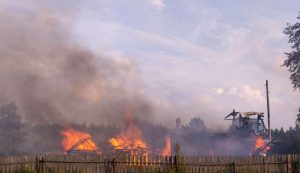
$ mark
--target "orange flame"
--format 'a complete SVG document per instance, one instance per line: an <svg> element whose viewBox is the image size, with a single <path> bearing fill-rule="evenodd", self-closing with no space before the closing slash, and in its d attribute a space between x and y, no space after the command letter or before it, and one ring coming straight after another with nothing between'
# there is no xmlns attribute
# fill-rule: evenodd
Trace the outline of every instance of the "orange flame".
<svg viewBox="0 0 300 173"><path fill-rule="evenodd" d="M123 132L115 137L116 138L112 138L108 141L116 148L114 149L134 149L138 147L147 148L147 144L142 140L141 136L142 134L140 130L135 126L131 124L126 131Z"/></svg>
<svg viewBox="0 0 300 173"><path fill-rule="evenodd" d="M260 149L258 148L262 148L262 152L261 150L260 154L265 154L269 149L270 151L270 147L266 145L266 143L264 139L260 136L259 135L256 139L255 146L255 150Z"/></svg>
<svg viewBox="0 0 300 173"><path fill-rule="evenodd" d="M139 128L138 128L132 123L133 114L129 108L124 114L125 119L128 121L129 125L127 129L120 134L113 138L109 139L109 142L113 145L115 149L128 149L133 151L133 149L137 149L137 147L141 147L142 148L147 149L148 146L147 145L142 139L142 133Z"/></svg>
<svg viewBox="0 0 300 173"><path fill-rule="evenodd" d="M265 142L263 138L260 136L256 138L255 147L255 149L261 148L261 147L265 146Z"/></svg>
<svg viewBox="0 0 300 173"><path fill-rule="evenodd" d="M161 155L166 156L170 156L171 154L171 136L168 134L167 133L166 140L166 144L164 149L162 150Z"/></svg>
<svg viewBox="0 0 300 173"><path fill-rule="evenodd" d="M90 134L74 130L75 129L68 129L61 132L61 133L63 136L64 137L62 143L63 147L65 152L69 150L76 145L76 150L93 151L97 150L97 146L96 145L92 139ZM83 141L80 143L78 142Z"/></svg>

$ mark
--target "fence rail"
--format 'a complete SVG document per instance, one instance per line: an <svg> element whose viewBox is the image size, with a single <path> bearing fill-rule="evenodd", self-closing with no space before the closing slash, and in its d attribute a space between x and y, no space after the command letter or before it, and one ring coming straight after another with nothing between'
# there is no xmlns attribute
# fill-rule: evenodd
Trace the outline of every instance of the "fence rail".
<svg viewBox="0 0 300 173"><path fill-rule="evenodd" d="M4 158L0 158L0 173L133 173L137 172L146 173L156 173L160 172L173 173L235 173L296 173L300 172L300 155L277 155L266 157L250 156L246 157L231 156L205 157L201 156L197 157L188 156L184 157L142 156L131 156L125 157L120 156L86 155L43 155L39 156L9 157Z"/></svg>

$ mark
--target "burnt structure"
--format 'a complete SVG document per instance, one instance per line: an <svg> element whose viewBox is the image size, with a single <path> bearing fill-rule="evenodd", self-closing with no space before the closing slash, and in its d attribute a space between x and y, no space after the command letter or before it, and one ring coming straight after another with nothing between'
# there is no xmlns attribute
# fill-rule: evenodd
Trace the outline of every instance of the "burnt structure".
<svg viewBox="0 0 300 173"><path fill-rule="evenodd" d="M94 142L91 137L86 137L88 138L83 138L81 139L68 150L65 152L68 154L100 154L100 152L96 145L95 146L95 142Z"/></svg>
<svg viewBox="0 0 300 173"><path fill-rule="evenodd" d="M224 120L231 120L232 122L232 129L235 130L246 133L250 134L263 135L268 132L268 130L265 125L264 120L264 113L258 112L237 112L234 110L224 118L226 119Z"/></svg>
<svg viewBox="0 0 300 173"><path fill-rule="evenodd" d="M114 148L112 150L113 154L119 156L123 156L128 157L133 155L136 156L144 156L149 154L152 153L150 149L141 147L139 146L135 147L130 147Z"/></svg>

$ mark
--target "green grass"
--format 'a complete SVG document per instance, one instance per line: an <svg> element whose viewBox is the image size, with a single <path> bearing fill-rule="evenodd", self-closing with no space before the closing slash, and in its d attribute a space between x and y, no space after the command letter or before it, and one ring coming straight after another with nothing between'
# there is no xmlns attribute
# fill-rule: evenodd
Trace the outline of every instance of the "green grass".
<svg viewBox="0 0 300 173"><path fill-rule="evenodd" d="M14 173L37 173L35 171L31 170L26 166L22 166L20 170L14 171ZM0 171L0 173L1 173L1 172Z"/></svg>

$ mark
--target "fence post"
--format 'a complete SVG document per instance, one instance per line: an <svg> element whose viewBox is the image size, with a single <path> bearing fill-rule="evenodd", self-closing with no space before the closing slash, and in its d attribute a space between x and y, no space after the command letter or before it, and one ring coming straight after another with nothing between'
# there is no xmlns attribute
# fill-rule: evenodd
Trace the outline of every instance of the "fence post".
<svg viewBox="0 0 300 173"><path fill-rule="evenodd" d="M297 173L299 170L299 160L297 156L298 155L291 155L291 172L293 173Z"/></svg>
<svg viewBox="0 0 300 173"><path fill-rule="evenodd" d="M39 168L40 172L38 173L44 173L44 158L42 155L42 157L39 161Z"/></svg>
<svg viewBox="0 0 300 173"><path fill-rule="evenodd" d="M104 167L105 171L103 172L108 173L110 172L110 162L108 158L104 158Z"/></svg>
<svg viewBox="0 0 300 173"><path fill-rule="evenodd" d="M112 163L112 173L115 173L115 158L113 156Z"/></svg>
<svg viewBox="0 0 300 173"><path fill-rule="evenodd" d="M37 154L35 157L35 171L38 173L40 173L40 162L39 157Z"/></svg>
<svg viewBox="0 0 300 173"><path fill-rule="evenodd" d="M286 172L289 173L290 173L289 168L289 161L290 163L289 155L286 155Z"/></svg>
<svg viewBox="0 0 300 173"><path fill-rule="evenodd" d="M235 162L233 162L227 166L229 166L229 168L228 172L231 173L235 173Z"/></svg>
<svg viewBox="0 0 300 173"><path fill-rule="evenodd" d="M175 170L176 173L180 172L178 171L178 167L177 163L178 161L177 160L177 156L175 154L174 158L174 162Z"/></svg>
<svg viewBox="0 0 300 173"><path fill-rule="evenodd" d="M298 172L298 168L299 164L298 160L294 161L293 160L291 164L292 168L292 173L297 173Z"/></svg>
<svg viewBox="0 0 300 173"><path fill-rule="evenodd" d="M265 157L263 155L263 173L267 172L266 171L265 162Z"/></svg>

